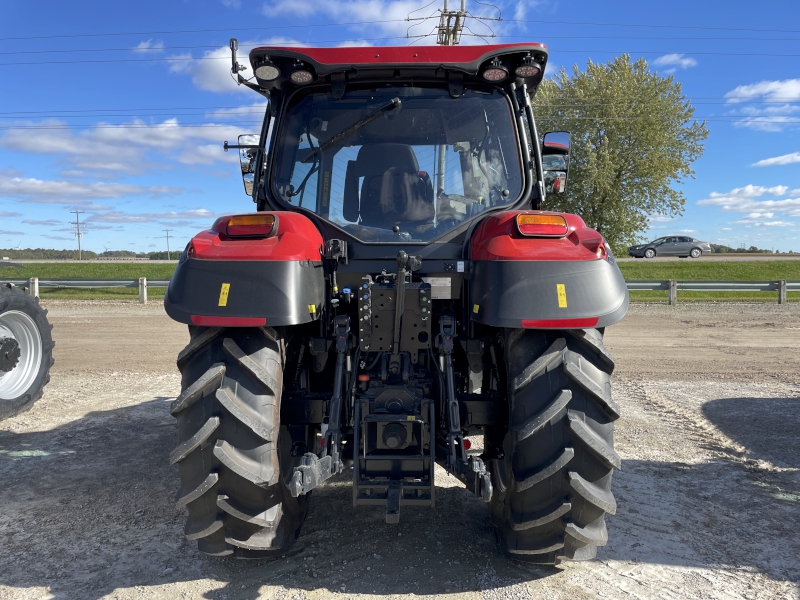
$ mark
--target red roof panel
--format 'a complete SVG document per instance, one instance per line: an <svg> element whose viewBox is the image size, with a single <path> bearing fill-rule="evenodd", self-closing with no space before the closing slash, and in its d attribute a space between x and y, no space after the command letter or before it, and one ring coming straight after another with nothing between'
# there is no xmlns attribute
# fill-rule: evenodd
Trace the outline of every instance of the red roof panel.
<svg viewBox="0 0 800 600"><path fill-rule="evenodd" d="M475 63L485 56L506 51L539 49L547 51L547 47L542 43L513 43L512 44L452 46L402 46L325 48L309 47L297 47L291 48L275 46L260 47L252 50L251 54L267 55L272 51L287 52L304 55L314 62L321 65L347 65L390 64L395 65Z"/></svg>

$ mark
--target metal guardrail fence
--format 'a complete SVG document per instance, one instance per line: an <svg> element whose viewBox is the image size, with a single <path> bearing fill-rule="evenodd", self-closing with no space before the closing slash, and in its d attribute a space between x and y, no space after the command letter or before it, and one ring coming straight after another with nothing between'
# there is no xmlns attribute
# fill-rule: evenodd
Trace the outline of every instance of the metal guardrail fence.
<svg viewBox="0 0 800 600"><path fill-rule="evenodd" d="M800 281L789 281L785 280L773 281L679 281L675 280L659 281L648 281L633 280L625 282L629 291L648 291L661 290L669 292L669 305L677 304L677 290L701 292L763 292L767 291L778 292L778 304L785 304L787 300L787 291L800 291Z"/></svg>
<svg viewBox="0 0 800 600"><path fill-rule="evenodd" d="M677 291L718 292L751 292L778 291L778 304L787 303L787 291L800 291L800 281L679 281L675 280L651 281L632 280L626 282L629 291L669 291L669 304L673 305L677 303ZM0 279L0 284L12 283L18 287L25 289L37 297L40 289L59 289L138 288L140 302L147 303L147 287L163 288L168 286L170 280L149 280L145 278L116 280L108 279L66 279L33 278L29 279Z"/></svg>

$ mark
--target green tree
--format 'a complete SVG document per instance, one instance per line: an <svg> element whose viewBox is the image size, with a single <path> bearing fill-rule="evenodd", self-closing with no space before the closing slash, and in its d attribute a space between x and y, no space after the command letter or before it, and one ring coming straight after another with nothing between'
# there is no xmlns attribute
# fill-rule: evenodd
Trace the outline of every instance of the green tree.
<svg viewBox="0 0 800 600"><path fill-rule="evenodd" d="M648 227L648 215L659 214L673 216L682 214L685 201L684 195L672 186L695 174L690 165L703 153L703 142L708 136L706 125L693 119L694 109L673 76L663 77L650 71L644 58L632 63L628 55L623 55L605 64L589 63L584 73L575 64L572 77L563 69L554 77L543 81L534 100L539 132L568 130L572 135L568 185L566 194L548 196L542 208L578 213L589 226L601 232L616 252L622 252L629 245L637 242Z"/></svg>

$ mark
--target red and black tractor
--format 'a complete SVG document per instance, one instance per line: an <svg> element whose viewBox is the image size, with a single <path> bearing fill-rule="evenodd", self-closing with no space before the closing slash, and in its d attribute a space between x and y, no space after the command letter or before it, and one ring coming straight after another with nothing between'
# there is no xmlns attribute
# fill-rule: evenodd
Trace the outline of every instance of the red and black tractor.
<svg viewBox="0 0 800 600"><path fill-rule="evenodd" d="M541 563L592 558L608 538L604 516L617 510L610 479L621 461L613 447L613 428L620 411L611 397L609 378L615 361L602 342L605 328L623 318L629 304L626 286L606 240L575 215L547 211L547 195L565 191L569 160L569 133L538 134L531 104L547 63L547 47L534 43L463 47L300 48L264 47L250 51L251 80L242 78L232 39L234 75L269 100L260 136L243 136L234 147L240 154L246 191L255 204L255 212L225 216L193 238L182 255L164 301L168 315L189 326L191 341L178 357L183 390L170 409L178 421L179 441L169 460L181 470L177 505L188 510L185 533L207 554L254 558L282 555L296 539L308 511L310 492L329 478L352 468L353 506L380 506L388 523L398 523L402 507L434 507L436 499L434 468L437 463L487 503L503 551L517 559Z"/></svg>

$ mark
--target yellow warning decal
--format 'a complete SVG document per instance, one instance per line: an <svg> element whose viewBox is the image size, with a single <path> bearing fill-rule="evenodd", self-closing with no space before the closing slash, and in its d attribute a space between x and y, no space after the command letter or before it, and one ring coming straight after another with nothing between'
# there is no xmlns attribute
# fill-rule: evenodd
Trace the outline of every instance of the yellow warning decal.
<svg viewBox="0 0 800 600"><path fill-rule="evenodd" d="M565 288L565 284L557 284L557 290L558 304L559 308L567 308L567 300Z"/></svg>
<svg viewBox="0 0 800 600"><path fill-rule="evenodd" d="M474 304L473 309L473 313L476 314L479 312L479 306L478 304Z"/></svg>
<svg viewBox="0 0 800 600"><path fill-rule="evenodd" d="M407 417L407 421L415 421L416 419L417 418L413 415L408 415Z"/></svg>
<svg viewBox="0 0 800 600"><path fill-rule="evenodd" d="M228 299L230 287L230 283L222 283L220 293L219 299L218 306L222 307L226 307Z"/></svg>
<svg viewBox="0 0 800 600"><path fill-rule="evenodd" d="M316 312L316 305L312 304L311 304L307 306L309 311L313 316Z"/></svg>

